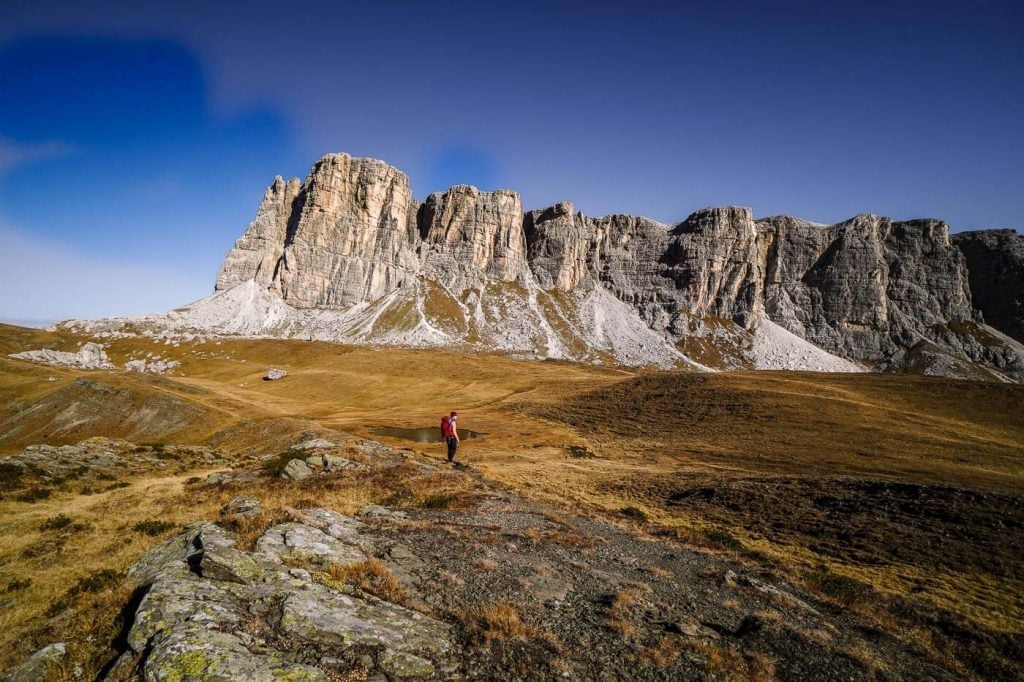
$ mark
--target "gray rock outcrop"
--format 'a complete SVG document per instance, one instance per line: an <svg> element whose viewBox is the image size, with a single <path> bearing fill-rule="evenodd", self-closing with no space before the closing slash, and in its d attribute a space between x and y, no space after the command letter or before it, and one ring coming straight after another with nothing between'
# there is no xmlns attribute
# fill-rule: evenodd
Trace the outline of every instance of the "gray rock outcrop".
<svg viewBox="0 0 1024 682"><path fill-rule="evenodd" d="M244 281L252 279L264 286L269 286L273 281L278 263L283 253L289 225L301 188L298 178L285 182L279 175L266 191L256 217L222 264L216 280L216 290L228 289Z"/></svg>
<svg viewBox="0 0 1024 682"><path fill-rule="evenodd" d="M146 591L135 612L127 638L132 663L142 679L305 680L332 680L358 665L376 668L394 680L443 675L455 669L453 636L447 624L333 581L324 569L331 564L365 561L360 522L327 509L312 509L298 514L320 528L296 522L271 527L258 542L255 554L237 549L231 533L208 521L191 525L181 534L148 551L129 571L129 579ZM293 568L299 560L311 566L310 570Z"/></svg>
<svg viewBox="0 0 1024 682"><path fill-rule="evenodd" d="M130 371L142 373L163 374L178 368L181 364L180 361L170 360L159 358L155 358L149 360L139 359L127 361L124 366L125 371Z"/></svg>
<svg viewBox="0 0 1024 682"><path fill-rule="evenodd" d="M104 345L92 342L85 342L75 353L48 349L34 350L11 354L9 357L47 365L68 367L78 369L114 369L113 363L109 360Z"/></svg>
<svg viewBox="0 0 1024 682"><path fill-rule="evenodd" d="M969 282L973 304L982 314L986 323L1020 342L1024 343L1024 237L1013 230L1003 229L966 232L953 235L953 242L963 253L966 259Z"/></svg>

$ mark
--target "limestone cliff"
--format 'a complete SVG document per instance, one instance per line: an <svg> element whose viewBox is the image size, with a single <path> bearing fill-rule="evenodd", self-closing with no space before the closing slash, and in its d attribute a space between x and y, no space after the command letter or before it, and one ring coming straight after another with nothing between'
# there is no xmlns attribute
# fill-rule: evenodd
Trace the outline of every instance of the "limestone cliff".
<svg viewBox="0 0 1024 682"><path fill-rule="evenodd" d="M961 233L953 236L953 242L965 255L969 276L969 282L973 303L983 315L986 323L1019 341L1024 343L1024 238L1014 230L1003 229Z"/></svg>
<svg viewBox="0 0 1024 682"><path fill-rule="evenodd" d="M988 326L972 306L972 292L986 320L1019 339L1022 335L1021 238L1000 233L950 236L947 224L934 219L904 221L864 214L829 227L785 215L756 220L748 207L703 208L674 226L627 214L588 218L568 202L524 213L517 193L458 185L415 202L407 176L382 161L332 153L317 162L304 182L274 180L255 219L225 259L215 286L225 302L219 307L201 302L180 321L238 333L264 333L376 343L477 345L550 357L669 365L680 362L717 367L864 368L921 372L922 357L935 358L935 367L977 362L993 377L1024 378L1024 346Z"/></svg>
<svg viewBox="0 0 1024 682"><path fill-rule="evenodd" d="M426 248L450 258L468 270L505 282L520 280L529 276L526 254L525 237L522 227L523 212L519 194L508 190L483 192L469 185L456 185L445 192L431 194L421 208L419 218L419 231Z"/></svg>

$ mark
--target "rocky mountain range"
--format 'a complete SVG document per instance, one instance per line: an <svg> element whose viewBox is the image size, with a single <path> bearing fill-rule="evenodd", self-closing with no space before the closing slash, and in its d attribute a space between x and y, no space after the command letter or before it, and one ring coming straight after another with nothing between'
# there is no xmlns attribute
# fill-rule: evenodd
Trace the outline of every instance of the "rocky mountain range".
<svg viewBox="0 0 1024 682"><path fill-rule="evenodd" d="M1024 380L1024 238L1008 230L950 234L947 223L931 219L900 221L865 213L831 226L784 215L755 220L751 209L736 206L702 209L674 226L631 215L585 216L567 201L545 209L524 212L518 193L507 190L488 192L463 184L416 201L406 174L379 160L332 153L317 161L305 181L276 179L267 190L256 217L222 263L213 296L166 315L135 319L130 324L180 331L279 336L400 345L463 345L540 357L641 365L851 371L911 371L969 378ZM93 332L125 329L123 320L91 323Z"/></svg>

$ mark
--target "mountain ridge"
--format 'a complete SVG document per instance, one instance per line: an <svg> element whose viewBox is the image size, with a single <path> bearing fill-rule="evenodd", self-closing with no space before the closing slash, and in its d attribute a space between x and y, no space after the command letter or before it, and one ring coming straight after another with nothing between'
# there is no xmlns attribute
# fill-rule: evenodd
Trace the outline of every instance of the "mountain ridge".
<svg viewBox="0 0 1024 682"><path fill-rule="evenodd" d="M754 219L751 208L736 206L702 208L675 225L623 213L590 218L569 202L525 212L517 192L458 185L416 201L406 174L381 160L329 153L314 164L306 180L276 178L265 193L257 215L223 261L212 296L173 314L146 318L157 326L215 332L295 336L348 342L411 345L467 345L551 358L720 369L738 368L912 371L1015 380L1024 379L1024 345L999 329L988 326L973 304L967 258L944 222L932 218L901 221L866 213L829 226L786 215ZM765 338L784 345L771 362L756 350ZM800 353L807 350L777 328L821 350L812 362ZM999 326L1015 331L1002 316Z"/></svg>

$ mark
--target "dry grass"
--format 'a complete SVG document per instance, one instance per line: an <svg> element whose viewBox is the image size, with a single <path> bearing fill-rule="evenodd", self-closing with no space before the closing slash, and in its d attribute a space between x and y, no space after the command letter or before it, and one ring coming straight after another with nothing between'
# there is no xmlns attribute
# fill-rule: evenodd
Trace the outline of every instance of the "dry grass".
<svg viewBox="0 0 1024 682"><path fill-rule="evenodd" d="M183 376L159 377L67 370L8 360L5 353L42 347L71 350L83 339L73 334L0 327L0 404L31 405L87 376L130 396L126 406L153 405L164 431L142 430L105 418L64 433L52 417L41 418L15 439L0 440L0 453L30 442L71 443L93 434L210 444L241 457L285 450L304 429L353 430L367 437L375 425L434 426L437 416L457 406L468 427L491 435L463 443L459 456L485 474L526 495L576 513L622 519L621 510L632 505L645 512L647 531L703 547L713 541L705 532L718 526L744 552L753 549L786 571L806 574L823 560L803 542L750 538L741 519L708 521L703 514L665 505L670 494L692 485L744 476L771 484L778 476L831 477L838 475L1021 493L1024 489L1024 388L904 376L731 372L709 375L633 371L559 363L517 362L503 356L429 350L371 349L287 340L230 340L173 347L144 338L109 341L115 363L148 351L181 361ZM385 471L329 482L290 484L273 481L250 490L192 488L183 496L176 478L129 480L129 487L81 497L61 490L30 504L2 498L0 513L6 524L0 543L5 582L33 579L16 606L0 613L0 668L27 652L48 602L39 595L61 593L83 576L106 566L122 572L153 540L130 530L133 523L153 518L181 525L215 513L233 495L254 493L270 515L236 531L250 544L281 509L306 499L347 513L383 501L410 507L460 508L474 504L469 477L425 474L409 463ZM1024 613L1024 586L1013 569L1000 574L948 565L937 572L892 561L863 566L838 557L825 557L832 572L870 585L875 591L962 616L984 630L983 637L1012 631ZM938 658L949 659L935 624L909 622L874 614L889 632L907 633ZM94 528L93 532L44 537L38 526L61 512ZM564 527L530 538L536 542L556 542L585 551L592 541L566 527L560 514L548 518ZM858 611L868 608L834 582L832 599ZM266 365L283 363L290 374L281 382L261 382ZM601 458L566 458L566 447L582 443ZM412 453L442 460L441 446L416 444Z"/></svg>
<svg viewBox="0 0 1024 682"><path fill-rule="evenodd" d="M386 601L402 605L406 604L406 593L402 584L381 561L375 558L371 558L366 561L353 564L331 563L323 573L314 574L314 578L329 586L350 585Z"/></svg>
<svg viewBox="0 0 1024 682"><path fill-rule="evenodd" d="M121 576L143 551L159 541L152 537L130 530L135 523L157 518L178 528L201 516L214 516L219 502L182 493L183 476L139 478L124 488L86 496L60 491L48 499L31 505L0 499L0 515L8 526L0 538L0 561L6 581L22 585L14 604L0 611L0 670L8 669L36 649L54 641L68 641L70 666L80 665L87 674L93 674L116 653L111 644L121 629L121 609L128 603L131 591ZM39 528L47 521L64 515L73 521L59 530ZM76 525L88 525L92 532L73 532ZM51 550L38 553L32 550L47 545Z"/></svg>
<svg viewBox="0 0 1024 682"><path fill-rule="evenodd" d="M862 640L855 640L844 648L843 652L858 663L872 678L876 677L880 674L884 673L888 670L888 666L884 659L868 644Z"/></svg>
<svg viewBox="0 0 1024 682"><path fill-rule="evenodd" d="M613 595L607 610L607 621L609 626L625 638L631 638L637 634L637 629L632 621L635 616L636 609L642 602L641 592L636 589L623 589Z"/></svg>
<svg viewBox="0 0 1024 682"><path fill-rule="evenodd" d="M464 584L464 580L451 571L444 570L439 573L439 580L448 585L453 586L460 586Z"/></svg>
<svg viewBox="0 0 1024 682"><path fill-rule="evenodd" d="M505 601L482 605L478 607L466 609L462 614L462 620L474 630L485 642L525 640L533 637L536 632L534 628L522 622L515 604Z"/></svg>
<svg viewBox="0 0 1024 682"><path fill-rule="evenodd" d="M708 678L730 682L774 682L777 678L774 659L765 653L757 651L750 651L743 654L734 645L723 645L700 641L686 641L679 644L682 649L694 653L703 659Z"/></svg>
<svg viewBox="0 0 1024 682"><path fill-rule="evenodd" d="M678 637L663 637L654 646L642 648L639 655L640 662L646 666L666 667L674 663L685 649Z"/></svg>
<svg viewBox="0 0 1024 682"><path fill-rule="evenodd" d="M236 516L228 519L225 525L235 534L236 546L243 551L252 551L258 539L272 526L289 521L291 519L283 509L262 509L255 514L244 516Z"/></svg>

